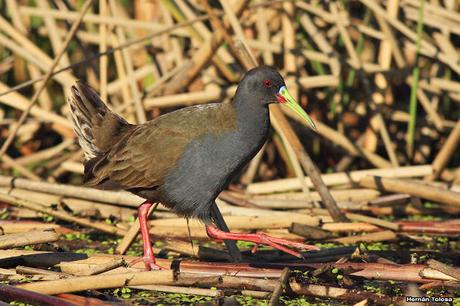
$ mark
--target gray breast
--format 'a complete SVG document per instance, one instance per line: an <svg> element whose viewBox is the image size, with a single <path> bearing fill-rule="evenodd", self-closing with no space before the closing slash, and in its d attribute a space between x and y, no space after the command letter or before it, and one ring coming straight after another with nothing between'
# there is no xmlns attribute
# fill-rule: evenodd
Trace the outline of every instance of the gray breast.
<svg viewBox="0 0 460 306"><path fill-rule="evenodd" d="M185 152L175 167L167 177L161 189L165 201L180 215L195 217L207 222L210 217L209 207L218 195L239 171L257 152L265 141L266 135L261 135L255 139L248 140L245 135L239 132L229 132L221 135L208 134L194 140L187 145Z"/></svg>

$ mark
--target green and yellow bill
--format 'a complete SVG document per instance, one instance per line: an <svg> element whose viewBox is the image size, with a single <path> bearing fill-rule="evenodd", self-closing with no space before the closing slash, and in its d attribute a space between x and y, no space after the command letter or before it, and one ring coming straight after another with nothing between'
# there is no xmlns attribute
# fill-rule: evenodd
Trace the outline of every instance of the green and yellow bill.
<svg viewBox="0 0 460 306"><path fill-rule="evenodd" d="M302 108L290 94L287 89L286 86L282 86L279 90L278 94L277 95L277 101L282 104L286 105L288 107L301 117L301 118L305 120L309 126L309 127L315 131L317 131L317 129L313 121L310 117Z"/></svg>

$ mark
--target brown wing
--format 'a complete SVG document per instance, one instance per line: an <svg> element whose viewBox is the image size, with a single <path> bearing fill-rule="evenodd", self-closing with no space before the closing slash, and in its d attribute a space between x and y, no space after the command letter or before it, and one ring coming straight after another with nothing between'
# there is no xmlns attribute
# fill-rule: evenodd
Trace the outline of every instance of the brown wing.
<svg viewBox="0 0 460 306"><path fill-rule="evenodd" d="M162 183L165 177L181 157L190 141L207 133L212 133L216 134L236 128L236 116L231 104L209 104L187 108L164 115L143 125L135 126L130 134L121 139L109 152L93 165L91 172L92 177L87 181L87 185L96 186L107 180L126 189L137 188L154 188Z"/></svg>

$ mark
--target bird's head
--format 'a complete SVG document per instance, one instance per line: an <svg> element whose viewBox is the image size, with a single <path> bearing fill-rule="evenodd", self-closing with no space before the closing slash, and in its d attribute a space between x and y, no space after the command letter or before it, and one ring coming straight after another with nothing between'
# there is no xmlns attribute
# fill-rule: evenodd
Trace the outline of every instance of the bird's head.
<svg viewBox="0 0 460 306"><path fill-rule="evenodd" d="M272 103L278 103L289 108L299 115L303 119L304 119L311 129L316 131L316 127L313 121L307 113L302 108L290 94L287 89L284 79L275 69L267 66L262 66L250 70L245 75L240 83L239 88L241 87L245 88L245 92L249 94L253 99L262 105L266 106Z"/></svg>

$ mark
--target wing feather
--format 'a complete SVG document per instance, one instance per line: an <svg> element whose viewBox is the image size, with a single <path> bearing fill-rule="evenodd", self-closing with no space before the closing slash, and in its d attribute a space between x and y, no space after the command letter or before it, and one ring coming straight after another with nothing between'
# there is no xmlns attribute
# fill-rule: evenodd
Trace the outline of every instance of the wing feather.
<svg viewBox="0 0 460 306"><path fill-rule="evenodd" d="M87 182L88 185L96 186L106 180L121 185L126 189L145 188L155 188L162 184L165 178L181 157L190 141L207 133L219 133L226 130L236 128L235 118L229 117L229 112L224 108L230 108L230 104L210 104L203 106L191 107L167 114L141 125L135 126L129 134L120 141L104 156L105 160L93 168L93 179ZM207 122L201 122L204 117L213 118L212 126Z"/></svg>

